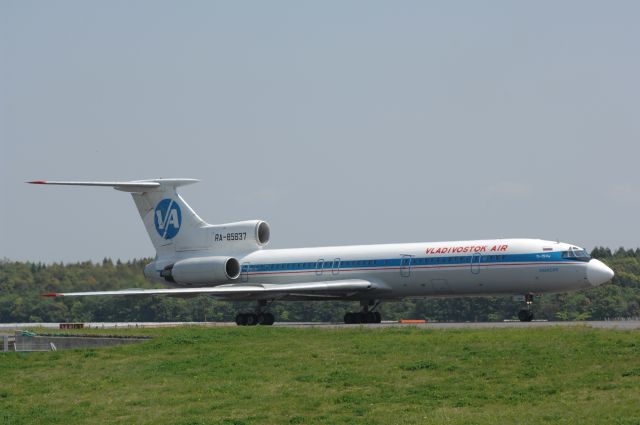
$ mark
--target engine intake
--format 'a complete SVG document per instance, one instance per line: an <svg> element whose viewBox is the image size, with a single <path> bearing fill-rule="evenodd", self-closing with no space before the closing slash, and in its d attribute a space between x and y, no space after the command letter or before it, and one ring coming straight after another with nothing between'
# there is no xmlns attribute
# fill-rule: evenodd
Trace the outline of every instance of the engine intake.
<svg viewBox="0 0 640 425"><path fill-rule="evenodd" d="M270 238L270 226L265 221L260 221L256 227L256 240L259 245L264 246L269 242Z"/></svg>
<svg viewBox="0 0 640 425"><path fill-rule="evenodd" d="M193 258L181 260L171 265L167 266L162 270L161 275L167 282L175 283L181 285L213 285L226 283L234 280L238 278L240 274L240 264L238 260L232 257L213 256L215 257L207 257Z"/></svg>

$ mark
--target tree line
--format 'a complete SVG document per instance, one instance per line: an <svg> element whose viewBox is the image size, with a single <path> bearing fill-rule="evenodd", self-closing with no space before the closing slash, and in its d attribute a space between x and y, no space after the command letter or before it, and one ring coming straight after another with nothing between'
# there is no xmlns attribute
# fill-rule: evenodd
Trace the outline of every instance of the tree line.
<svg viewBox="0 0 640 425"><path fill-rule="evenodd" d="M206 296L183 298L162 296L144 297L91 297L54 299L42 297L43 292L95 291L134 288L150 288L162 286L145 279L141 270L151 259L140 259L124 262L105 258L101 263L83 262L68 264L57 263L49 264L0 260L0 322L105 322L140 321L232 321L238 311L251 310L254 303L219 301ZM591 251L592 257L600 259L612 268L616 274L612 283L572 293L544 295L536 298L534 306L537 318L552 320L602 320L640 317L640 249L618 249L613 251L605 247L597 247ZM520 305L510 297L473 298L417 299L383 303L380 308L384 320L411 319L425 319L431 321L498 321L515 318ZM358 310L358 303L350 302L274 302L271 309L278 321L341 321L345 312Z"/></svg>

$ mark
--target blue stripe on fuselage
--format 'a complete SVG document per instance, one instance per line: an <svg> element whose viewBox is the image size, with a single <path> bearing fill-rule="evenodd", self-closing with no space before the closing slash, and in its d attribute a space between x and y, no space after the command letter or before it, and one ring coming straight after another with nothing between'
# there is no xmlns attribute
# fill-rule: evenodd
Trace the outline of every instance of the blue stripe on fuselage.
<svg viewBox="0 0 640 425"><path fill-rule="evenodd" d="M340 260L340 264L335 266L335 270L354 269L365 269L374 268L379 269L405 267L436 266L443 266L471 264L472 260L479 265L495 264L564 262L569 263L580 263L581 261L562 257L562 252L552 252L531 253L523 254L494 254L475 256L471 255L457 256L422 257L411 257L410 265L400 258L382 259ZM307 271L311 272L321 270L334 270L334 260L323 261L321 268L318 261L308 262L258 264L250 264L248 271L244 265L242 271L251 273L293 271L303 272Z"/></svg>

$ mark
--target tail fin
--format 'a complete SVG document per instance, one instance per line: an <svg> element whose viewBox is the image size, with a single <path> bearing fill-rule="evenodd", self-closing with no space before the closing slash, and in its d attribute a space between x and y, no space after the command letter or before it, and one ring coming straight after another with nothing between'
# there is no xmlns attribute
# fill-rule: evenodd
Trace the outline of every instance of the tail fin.
<svg viewBox="0 0 640 425"><path fill-rule="evenodd" d="M58 181L32 181L27 183L36 184L89 186L105 186L131 193L137 208L151 240L159 255L172 253L176 251L197 250L206 248L208 240L205 228L209 225L198 216L176 191L177 187L195 183L199 181L194 179L155 179L148 180L121 182L80 182Z"/></svg>

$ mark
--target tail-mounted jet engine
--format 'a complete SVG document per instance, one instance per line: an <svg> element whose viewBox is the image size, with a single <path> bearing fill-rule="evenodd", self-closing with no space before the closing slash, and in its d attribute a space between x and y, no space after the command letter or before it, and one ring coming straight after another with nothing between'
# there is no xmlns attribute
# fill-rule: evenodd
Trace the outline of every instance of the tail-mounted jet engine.
<svg viewBox="0 0 640 425"><path fill-rule="evenodd" d="M240 264L238 260L232 257L214 256L208 257L192 258L181 260L171 265L164 267L160 274L167 282L175 283L182 286L199 285L212 285L228 283L238 278L240 274Z"/></svg>
<svg viewBox="0 0 640 425"><path fill-rule="evenodd" d="M265 221L257 220L251 220L249 221L237 222L211 226L210 228L213 233L213 247L223 247L227 249L252 249L261 248L268 244L270 237L270 226Z"/></svg>

